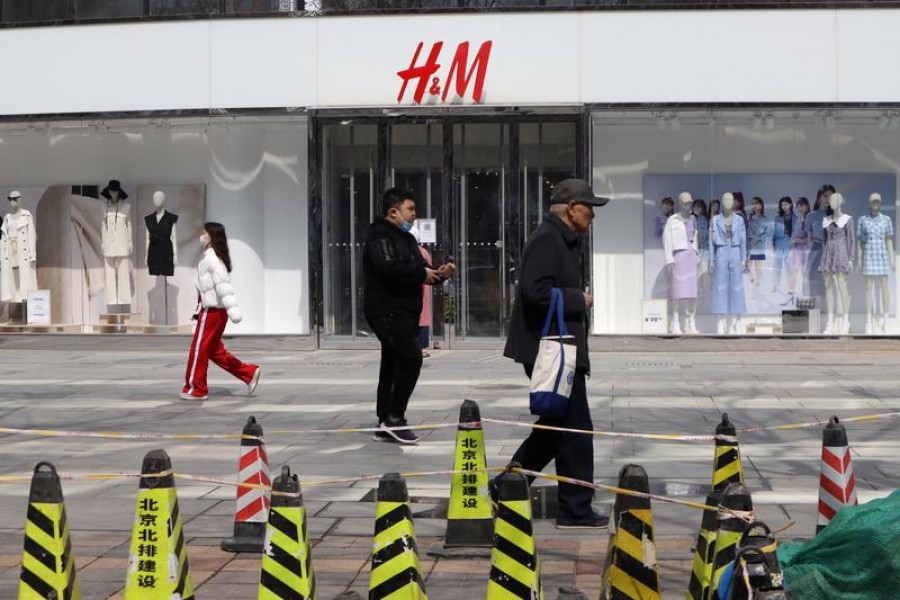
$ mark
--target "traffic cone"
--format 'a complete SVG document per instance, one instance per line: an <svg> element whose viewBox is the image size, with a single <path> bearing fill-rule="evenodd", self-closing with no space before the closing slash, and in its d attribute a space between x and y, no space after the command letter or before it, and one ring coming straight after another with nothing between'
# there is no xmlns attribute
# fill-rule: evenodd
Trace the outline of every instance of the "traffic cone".
<svg viewBox="0 0 900 600"><path fill-rule="evenodd" d="M237 486L236 509L233 532L233 536L222 541L221 549L231 552L262 552L263 548L270 503L269 490L255 487ZM263 438L263 429L254 416L250 416L242 431L238 471L238 479L241 483L270 486L270 481L268 459Z"/></svg>
<svg viewBox="0 0 900 600"><path fill-rule="evenodd" d="M498 504L491 561L492 566L487 591L487 600L503 600L514 599L543 600L544 596L541 580L539 560L533 528L532 511L528 482L526 476L508 470L498 479Z"/></svg>
<svg viewBox="0 0 900 600"><path fill-rule="evenodd" d="M735 558L737 545L745 529L746 521L736 516L731 511L750 513L754 512L750 493L742 483L730 483L722 494L722 500L718 514L718 530L716 538L712 575L708 596L709 600L726 600L718 598L717 589L723 573Z"/></svg>
<svg viewBox="0 0 900 600"><path fill-rule="evenodd" d="M610 529L610 539L603 576L600 598L607 600L611 599L660 600L660 593L656 549L654 539L652 510L649 498L618 493L616 497ZM618 487L625 489L649 494L649 480L645 471L640 465L626 465L620 470Z"/></svg>
<svg viewBox="0 0 900 600"><path fill-rule="evenodd" d="M281 475L274 480L272 502L265 537L258 600L312 600L317 596L308 536L307 517L297 475L292 475L288 466L283 466Z"/></svg>
<svg viewBox="0 0 900 600"><path fill-rule="evenodd" d="M136 515L130 549L124 600L193 600L194 595L181 519L170 458L164 450L152 450L144 456L136 506Z"/></svg>
<svg viewBox="0 0 900 600"><path fill-rule="evenodd" d="M722 491L731 483L740 483L744 482L737 434L734 425L730 422L727 414L723 414L721 423L716 428L713 481L713 491ZM721 435L731 439L721 439Z"/></svg>
<svg viewBox="0 0 900 600"><path fill-rule="evenodd" d="M692 572L687 595L687 600L706 600L712 574L716 538L718 527L717 510L711 508L704 510L695 550ZM719 507L723 495L719 492L712 492L707 496L705 504L711 507Z"/></svg>
<svg viewBox="0 0 900 600"><path fill-rule="evenodd" d="M823 431L823 442L821 462L817 525L816 534L820 533L829 523L839 510L845 506L856 506L858 502L855 487L855 477L853 472L846 431L837 416L833 416Z"/></svg>
<svg viewBox="0 0 900 600"><path fill-rule="evenodd" d="M451 477L451 492L447 515L448 520L444 546L449 547L470 546L491 547L493 540L493 512L488 488L489 476L487 472L483 432L478 404L471 400L464 400L460 410L454 465L454 473Z"/></svg>
<svg viewBox="0 0 900 600"><path fill-rule="evenodd" d="M25 528L24 545L18 595L18 600L44 600L50 598L77 600L81 598L61 485L55 467L47 462L39 462L35 467L30 489Z"/></svg>
<svg viewBox="0 0 900 600"><path fill-rule="evenodd" d="M378 488L372 562L369 587L369 600L427 600L424 581L421 571L417 550L416 539L405 479L398 473L388 473L381 478Z"/></svg>

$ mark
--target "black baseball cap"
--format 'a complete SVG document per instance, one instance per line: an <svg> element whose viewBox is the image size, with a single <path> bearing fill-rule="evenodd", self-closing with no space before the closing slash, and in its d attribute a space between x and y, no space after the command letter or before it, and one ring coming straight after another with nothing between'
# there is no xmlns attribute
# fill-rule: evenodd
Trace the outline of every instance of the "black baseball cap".
<svg viewBox="0 0 900 600"><path fill-rule="evenodd" d="M607 204L611 198L595 196L591 187L586 181L580 179L570 178L562 181L555 185L551 194L550 204L566 204L573 201L589 205L595 207L601 207Z"/></svg>

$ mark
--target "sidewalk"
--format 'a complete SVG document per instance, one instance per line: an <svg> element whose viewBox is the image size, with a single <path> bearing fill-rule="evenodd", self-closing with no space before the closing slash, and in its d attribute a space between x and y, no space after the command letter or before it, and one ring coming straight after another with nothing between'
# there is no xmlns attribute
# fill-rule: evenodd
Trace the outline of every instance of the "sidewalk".
<svg viewBox="0 0 900 600"><path fill-rule="evenodd" d="M374 426L374 391L378 367L377 351L265 352L243 348L238 338L229 342L236 355L264 366L258 395L248 399L243 386L212 366L210 401L200 404L178 400L185 353L169 351L0 350L2 427L100 431L239 434L248 416L255 415L264 428L273 475L286 463L301 477L313 541L313 563L321 600L351 588L366 597L375 504L370 500L378 479L338 485L314 485L327 478L452 469L455 429L424 431L420 445L407 447L373 441L370 434L277 434L277 430ZM596 430L634 433L711 434L724 412L740 428L813 421L898 410L898 376L892 352L847 352L837 345L821 351L721 351L713 339L704 351L595 353L588 389ZM53 462L61 473L138 472L145 452L160 447L167 450L177 472L235 480L238 450L235 440L134 440L6 435L1 475L28 473L40 459ZM741 437L744 474L760 517L776 529L794 520L787 537L810 537L814 531L822 428L752 433ZM455 423L463 398L477 400L483 417L529 423L526 382L520 368L493 351L436 351L426 363L408 414L411 423ZM121 598L138 481L63 481L83 598ZM235 489L229 486L178 481L178 492L197 599L255 598L260 556L223 553L217 545L232 533ZM682 499L702 501L712 476L712 444L597 437L594 446L597 481L612 485L621 466L636 462L648 471L654 491ZM433 600L483 597L490 566L489 558L451 558L428 555L442 546L448 478L408 478L429 598ZM606 531L559 531L548 518L536 521L546 598L554 600L559 586L575 586L596 598L607 540ZM895 420L848 424L860 502L885 495L897 487L900 465ZM684 599L700 514L680 505L653 503L663 598ZM29 483L0 483L0 598L15 598ZM503 466L528 430L489 423L485 427L488 466ZM598 493L597 509L608 511L613 497Z"/></svg>

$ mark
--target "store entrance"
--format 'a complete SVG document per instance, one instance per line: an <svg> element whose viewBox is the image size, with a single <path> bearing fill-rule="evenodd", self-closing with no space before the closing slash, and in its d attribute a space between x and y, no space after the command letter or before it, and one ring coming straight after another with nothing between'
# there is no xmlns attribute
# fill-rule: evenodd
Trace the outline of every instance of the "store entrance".
<svg viewBox="0 0 900 600"><path fill-rule="evenodd" d="M361 260L365 230L378 212L380 190L395 186L413 191L419 218L431 220L433 236L422 241L436 264L453 259L459 268L458 275L432 293L431 340L446 348L485 343L496 346L506 335L515 290L516 272L525 240L546 214L550 190L557 181L577 175L578 170L577 118L522 122L355 123L344 120L338 124L321 124L322 287L320 332L322 345L334 347L375 339L364 317Z"/></svg>

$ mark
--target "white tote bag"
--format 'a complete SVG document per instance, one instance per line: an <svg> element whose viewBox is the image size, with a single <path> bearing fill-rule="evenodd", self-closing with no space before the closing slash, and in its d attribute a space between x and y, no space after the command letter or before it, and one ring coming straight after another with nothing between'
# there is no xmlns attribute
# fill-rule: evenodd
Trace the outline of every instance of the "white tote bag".
<svg viewBox="0 0 900 600"><path fill-rule="evenodd" d="M574 336L570 335L565 324L562 290L552 287L550 304L544 326L531 378L530 405L530 413L541 417L561 418L565 414L575 375L577 348ZM555 317L558 335L550 336L550 330Z"/></svg>

